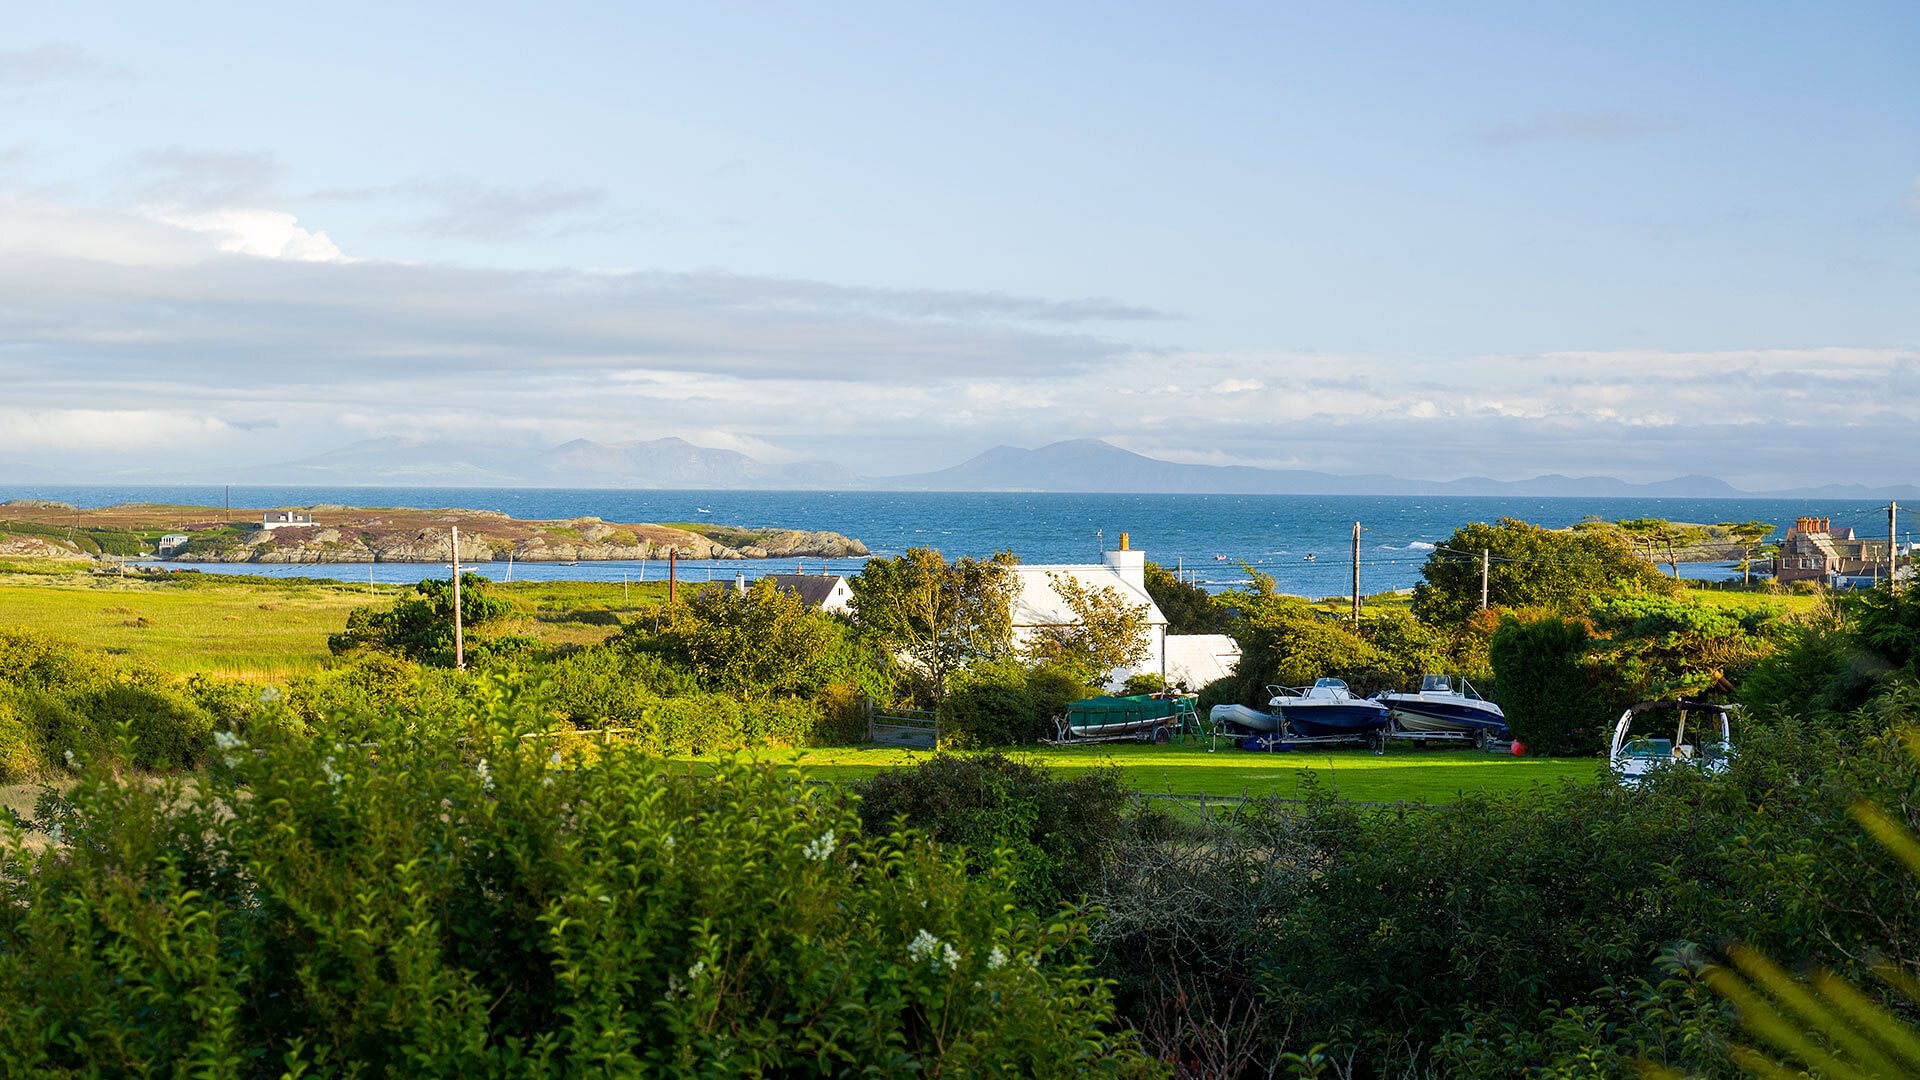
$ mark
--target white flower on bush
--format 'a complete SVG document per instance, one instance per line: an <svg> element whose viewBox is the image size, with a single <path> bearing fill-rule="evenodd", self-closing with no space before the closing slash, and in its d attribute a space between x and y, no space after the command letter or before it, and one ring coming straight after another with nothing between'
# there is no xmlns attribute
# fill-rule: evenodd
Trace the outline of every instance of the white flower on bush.
<svg viewBox="0 0 1920 1080"><path fill-rule="evenodd" d="M1008 957L1006 950L1001 946L997 944L990 950L987 961L988 970L999 970L1006 964Z"/></svg>
<svg viewBox="0 0 1920 1080"><path fill-rule="evenodd" d="M923 928L908 945L907 952L910 959L916 962L927 961L936 972L944 965L949 968L955 967L960 963L961 956L951 944L943 943L936 937Z"/></svg>
<svg viewBox="0 0 1920 1080"><path fill-rule="evenodd" d="M482 791L489 791L493 790L492 773L487 758L481 757L477 762L475 770L480 780Z"/></svg>
<svg viewBox="0 0 1920 1080"><path fill-rule="evenodd" d="M279 700L282 695L281 691L276 687L269 685L261 690L259 696L259 701L263 704L271 704Z"/></svg>
<svg viewBox="0 0 1920 1080"><path fill-rule="evenodd" d="M216 731L213 736L213 740L227 768L236 768L242 759L241 751L247 747L245 740L231 731Z"/></svg>
<svg viewBox="0 0 1920 1080"><path fill-rule="evenodd" d="M331 789L338 791L344 778L343 774L335 768L333 757L329 756L321 760L321 769Z"/></svg>
<svg viewBox="0 0 1920 1080"><path fill-rule="evenodd" d="M46 831L53 843L58 844L63 842L64 836L64 831L63 827L60 823L56 822L50 825Z"/></svg>
<svg viewBox="0 0 1920 1080"><path fill-rule="evenodd" d="M836 836L834 830L828 829L822 835L805 845L803 852L806 858L812 861L823 862L830 858L836 848Z"/></svg>
<svg viewBox="0 0 1920 1080"><path fill-rule="evenodd" d="M670 973L668 977L667 998L675 1001L684 995L687 985L675 974Z"/></svg>
<svg viewBox="0 0 1920 1080"><path fill-rule="evenodd" d="M687 975L689 982L698 981L705 973L707 969L704 960L696 960L694 964L688 969Z"/></svg>
<svg viewBox="0 0 1920 1080"><path fill-rule="evenodd" d="M71 748L63 749L63 754L64 760L68 768L77 771L80 766L75 754Z"/></svg>
<svg viewBox="0 0 1920 1080"><path fill-rule="evenodd" d="M670 853L675 849L676 842L674 837L670 832L662 835L661 845L664 850Z"/></svg>

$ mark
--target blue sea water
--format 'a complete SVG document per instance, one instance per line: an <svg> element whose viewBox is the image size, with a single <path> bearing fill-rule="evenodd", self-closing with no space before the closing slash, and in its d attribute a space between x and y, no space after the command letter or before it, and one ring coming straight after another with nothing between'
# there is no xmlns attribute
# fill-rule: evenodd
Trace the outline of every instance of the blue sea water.
<svg viewBox="0 0 1920 1080"><path fill-rule="evenodd" d="M1028 563L1093 562L1126 531L1134 547L1165 566L1182 568L1212 589L1244 581L1243 562L1273 576L1281 590L1308 596L1344 595L1350 585L1352 523L1361 522L1361 588L1368 593L1410 587L1434 544L1465 523L1511 517L1555 528L1593 515L1608 519L1648 516L1699 522L1766 520L1783 530L1797 515L1827 516L1838 526L1885 529L1881 503L1859 500L1474 497L624 490L234 486L231 504L240 507L328 504L494 510L520 518L553 519L593 516L612 522L708 521L725 524L837 531L861 539L879 556L917 547L934 547L950 557L1009 550ZM0 485L0 498L43 498L91 508L129 501L222 506L226 490L218 486L148 486ZM205 568L221 572L404 582L446 572L435 564L217 564ZM570 565L516 563L511 575L518 579L657 580L665 574L663 564L607 562ZM794 571L796 559L740 562L681 562L684 581ZM1723 564L1682 565L1688 577L1723 577L1732 574ZM504 562L473 567L489 577L504 578L510 571ZM831 570L857 573L859 560L835 560ZM807 559L797 565L816 572L823 561Z"/></svg>

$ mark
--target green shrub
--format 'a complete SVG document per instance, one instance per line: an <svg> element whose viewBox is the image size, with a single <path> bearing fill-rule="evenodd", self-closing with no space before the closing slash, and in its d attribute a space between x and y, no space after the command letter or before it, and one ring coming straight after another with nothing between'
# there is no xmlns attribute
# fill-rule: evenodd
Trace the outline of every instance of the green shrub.
<svg viewBox="0 0 1920 1080"><path fill-rule="evenodd" d="M1500 691L1500 702L1513 737L1533 752L1547 754L1598 754L1618 707L1587 660L1591 640L1585 622L1548 615L1527 621L1511 616L1503 618L1491 642L1490 657Z"/></svg>
<svg viewBox="0 0 1920 1080"><path fill-rule="evenodd" d="M1115 767L1105 767L1061 780L1041 764L1015 761L996 753L964 756L941 754L918 766L884 770L855 785L862 820L870 834L883 831L897 818L930 834L942 844L964 846L971 866L983 872L1003 855L1012 873L1016 896L1031 910L1047 913L1063 902L1077 903L1098 881L1107 853L1125 829L1128 794Z"/></svg>
<svg viewBox="0 0 1920 1080"><path fill-rule="evenodd" d="M457 741L374 715L359 722L379 735L377 751L319 741L223 747L221 764L201 783L149 785L91 769L63 803L45 802L35 822L54 842L40 853L16 831L0 840L0 1002L0 1075L443 1076L832 1075L871 1069L894 1075L1144 1075L1148 1064L1114 1029L1110 998L1087 968L1084 921L1073 912L1043 920L1014 907L1004 866L970 878L956 861L913 835L866 834L854 812L795 774L733 764L697 777L619 744L560 762L517 734L545 723L536 710L488 691Z"/></svg>
<svg viewBox="0 0 1920 1080"><path fill-rule="evenodd" d="M0 684L0 783L17 783L36 775L47 763L42 754L43 741L40 737L36 719L27 703L20 701L28 692Z"/></svg>
<svg viewBox="0 0 1920 1080"><path fill-rule="evenodd" d="M1124 683L1120 692L1124 696L1146 695L1165 692L1168 688L1166 679L1162 675L1152 672L1144 672L1131 675Z"/></svg>
<svg viewBox="0 0 1920 1080"><path fill-rule="evenodd" d="M1034 741L1047 733L1030 692L1026 669L1013 660L980 663L953 676L948 696L940 702L936 713L942 749L972 749L1015 745Z"/></svg>
<svg viewBox="0 0 1920 1080"><path fill-rule="evenodd" d="M112 683L74 702L74 709L85 717L88 728L102 737L85 745L49 746L56 754L70 748L84 757L112 740L110 734L124 730L132 738L132 764L147 769L191 768L201 762L210 748L214 726L212 717L186 695L170 686L127 679Z"/></svg>

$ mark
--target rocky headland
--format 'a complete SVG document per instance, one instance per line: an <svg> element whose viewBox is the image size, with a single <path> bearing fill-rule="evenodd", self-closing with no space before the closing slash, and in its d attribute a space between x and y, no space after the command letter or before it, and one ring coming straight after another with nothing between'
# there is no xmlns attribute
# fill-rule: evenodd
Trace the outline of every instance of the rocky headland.
<svg viewBox="0 0 1920 1080"><path fill-rule="evenodd" d="M132 504L86 510L35 499L0 503L0 554L31 557L142 556L176 562L267 563L444 562L451 556L450 533L457 526L461 561L561 562L682 558L723 560L790 557L851 558L869 554L863 542L836 532L697 524L615 523L592 517L557 520L521 520L494 511L361 508L332 505L286 508L311 517L311 523L262 527L263 510Z"/></svg>

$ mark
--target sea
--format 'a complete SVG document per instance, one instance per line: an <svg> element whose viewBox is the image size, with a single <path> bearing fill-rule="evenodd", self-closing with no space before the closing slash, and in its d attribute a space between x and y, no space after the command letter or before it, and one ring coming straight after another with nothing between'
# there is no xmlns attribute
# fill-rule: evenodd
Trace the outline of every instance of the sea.
<svg viewBox="0 0 1920 1080"><path fill-rule="evenodd" d="M1885 528L1883 504L1867 500L1006 493L267 486L233 486L230 504L236 507L336 505L491 510L526 519L593 517L622 523L692 521L839 532L860 539L879 557L932 547L950 558L1011 551L1024 563L1095 563L1127 533L1132 547L1212 591L1245 583L1244 564L1271 576L1283 592L1315 597L1347 594L1353 568L1352 527L1361 524L1361 589L1368 594L1410 588L1435 545L1465 523L1514 518L1549 527L1567 526L1590 516L1611 520L1645 516L1704 523L1758 520L1773 522L1781 533L1798 516L1822 516L1867 531ZM222 486L0 485L0 500L33 497L89 508L131 502L223 506L228 494ZM364 563L290 564L201 564L206 572L407 583L448 572L438 564ZM469 569L496 580L660 581L667 567L654 562L480 563ZM723 580L797 571L857 573L864 560L772 559L740 561L681 561L681 580ZM1684 577L1713 580L1737 576L1731 563L1681 564Z"/></svg>

